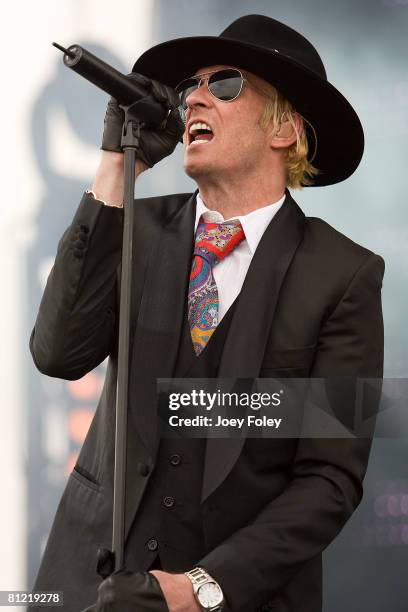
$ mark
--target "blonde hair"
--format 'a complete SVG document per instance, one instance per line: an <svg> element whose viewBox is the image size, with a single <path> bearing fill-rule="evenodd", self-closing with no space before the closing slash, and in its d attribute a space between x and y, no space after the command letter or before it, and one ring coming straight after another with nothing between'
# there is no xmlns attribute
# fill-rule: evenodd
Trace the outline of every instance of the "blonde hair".
<svg viewBox="0 0 408 612"><path fill-rule="evenodd" d="M309 125L313 131L316 140L316 136L314 132L313 126L302 117L304 123L300 135L295 122L296 112L291 103L274 87L262 79L252 74L247 74L247 79L255 85L258 80L262 82L262 88L263 92L268 98L262 115L259 122L261 129L266 130L267 126L271 123L273 127L273 136L278 133L283 123L287 121L291 124L296 134L296 141L292 145L288 147L285 153L285 163L287 175L287 186L294 189L300 189L304 186L312 185L315 176L321 172L308 160L309 146L305 129L305 122Z"/></svg>

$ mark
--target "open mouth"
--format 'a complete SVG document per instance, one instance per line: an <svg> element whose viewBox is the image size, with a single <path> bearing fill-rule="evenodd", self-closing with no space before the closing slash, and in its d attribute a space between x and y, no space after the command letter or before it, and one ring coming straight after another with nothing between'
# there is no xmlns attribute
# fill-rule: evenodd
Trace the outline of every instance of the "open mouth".
<svg viewBox="0 0 408 612"><path fill-rule="evenodd" d="M201 122L194 122L189 126L188 141L188 145L197 144L203 144L207 143L213 139L214 135L211 127L207 123Z"/></svg>

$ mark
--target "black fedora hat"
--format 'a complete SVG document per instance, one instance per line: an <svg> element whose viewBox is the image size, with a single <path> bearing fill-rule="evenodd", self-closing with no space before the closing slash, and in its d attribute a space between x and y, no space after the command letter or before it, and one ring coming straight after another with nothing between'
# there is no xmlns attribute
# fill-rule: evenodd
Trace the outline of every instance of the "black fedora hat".
<svg viewBox="0 0 408 612"><path fill-rule="evenodd" d="M359 118L347 99L328 81L323 63L317 51L305 37L283 23L263 15L247 15L236 20L218 36L199 36L174 39L157 45L143 53L134 65L133 70L174 87L182 80L194 74L197 69L216 64L230 65L252 72L273 85L290 101L296 110L313 126L317 136L316 153L312 164L322 172L315 179L314 186L330 185L346 179L355 171L362 157L364 146L364 134ZM315 151L311 141L310 156Z"/></svg>

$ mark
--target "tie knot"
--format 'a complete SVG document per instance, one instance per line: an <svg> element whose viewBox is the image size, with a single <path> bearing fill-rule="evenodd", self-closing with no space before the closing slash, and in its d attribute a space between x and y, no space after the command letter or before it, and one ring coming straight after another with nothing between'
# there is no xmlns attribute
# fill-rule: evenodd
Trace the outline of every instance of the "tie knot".
<svg viewBox="0 0 408 612"><path fill-rule="evenodd" d="M212 267L226 257L245 237L243 229L239 220L234 220L221 223L204 223L201 217L196 231L194 255L201 255Z"/></svg>

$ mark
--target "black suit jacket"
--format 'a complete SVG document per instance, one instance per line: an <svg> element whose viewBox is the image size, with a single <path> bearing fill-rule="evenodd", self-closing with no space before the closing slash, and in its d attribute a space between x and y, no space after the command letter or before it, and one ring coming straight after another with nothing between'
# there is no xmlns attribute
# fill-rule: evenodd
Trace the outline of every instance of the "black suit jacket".
<svg viewBox="0 0 408 612"><path fill-rule="evenodd" d="M371 444L370 439L228 440L207 440L202 496L203 526L207 553L199 561L221 584L232 612L251 612L269 600L278 612L318 612L321 608L321 552L336 536L359 503ZM219 377L358 377L381 377L383 361L383 329L380 297L384 260L345 237L319 218L306 218L287 191L286 200L261 239L244 282L223 351L219 371ZM116 386L118 297L122 231L122 211L103 206L85 194L72 224L60 241L57 257L46 287L30 342L33 358L41 373L67 379L79 378L110 356L104 389L93 421L60 503L35 588L65 590L65 610L77 610L95 601L99 579L95 572L96 549L111 546L111 529L115 390ZM172 377L184 311L192 255L195 208L194 194L180 194L135 201L134 244L126 514L125 530L127 535L149 479L135 469L141 461L153 468L158 444L155 432L156 378ZM77 240L86 231L86 244Z"/></svg>

